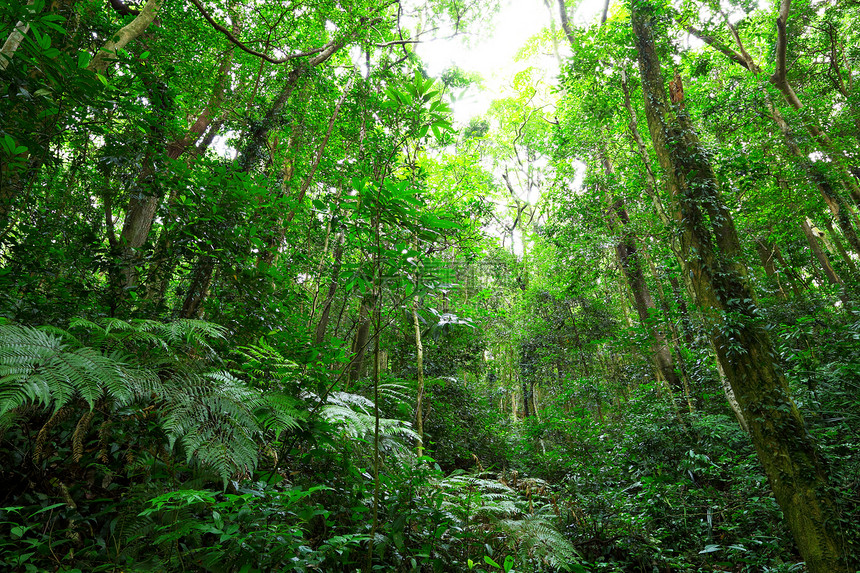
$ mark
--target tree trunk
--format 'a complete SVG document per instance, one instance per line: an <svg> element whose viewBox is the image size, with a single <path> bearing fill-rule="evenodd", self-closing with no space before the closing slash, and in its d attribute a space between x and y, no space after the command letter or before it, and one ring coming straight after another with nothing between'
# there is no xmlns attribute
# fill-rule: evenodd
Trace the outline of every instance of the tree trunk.
<svg viewBox="0 0 860 573"><path fill-rule="evenodd" d="M843 234L855 253L860 254L860 240L850 218L851 205L840 194L835 192L829 179L823 171L820 165L814 164L798 145L792 130L778 110L768 98L769 110L772 118L782 133L786 146L791 155L795 157L803 168L809 180L816 185L824 200L837 222Z"/></svg>
<svg viewBox="0 0 860 573"><path fill-rule="evenodd" d="M147 160L139 179L141 188L139 193L133 193L129 201L120 241L122 270L124 291L135 286L138 278L136 264L140 262L139 251L149 236L163 193L153 182L155 173L151 160ZM232 65L232 50L223 57L219 67L219 73L208 102L185 134L167 145L166 155L169 160L175 160L182 156L202 135L210 126L217 110L223 102L225 84ZM147 299L159 302L167 285L169 274L166 263L168 258L167 248L169 240L164 230L154 254L154 265L151 280L147 287ZM168 200L168 204L175 200L175 193ZM238 28L238 24L234 24L234 33Z"/></svg>
<svg viewBox="0 0 860 573"><path fill-rule="evenodd" d="M777 288L777 297L783 299L787 296L779 280L779 276L774 265L774 249L772 244L764 238L757 238L755 242L758 255L766 276L771 283L776 282Z"/></svg>
<svg viewBox="0 0 860 573"><path fill-rule="evenodd" d="M0 49L0 71L4 71L7 67L29 29L29 25L21 21L18 21ZM29 6L33 4L34 0L28 0L27 5Z"/></svg>
<svg viewBox="0 0 860 573"><path fill-rule="evenodd" d="M805 218L801 220L801 226L807 239L808 243L813 254L823 270L829 282L834 285L844 286L844 282L837 274L833 268L826 253L822 249L808 219Z"/></svg>
<svg viewBox="0 0 860 573"><path fill-rule="evenodd" d="M813 118L807 118L804 124L808 132L828 161L826 166L821 166L828 170L835 170L837 178L847 193L856 203L860 203L860 189L857 182L849 172L846 155L837 149L829 136ZM781 0L778 16L776 22L777 34L776 57L776 68L769 81L779 90L788 104L798 112L804 107L787 78L787 55L788 47L787 22L790 10L791 0Z"/></svg>
<svg viewBox="0 0 860 573"><path fill-rule="evenodd" d="M789 281L790 286L796 297L800 298L803 293L803 289L808 288L808 284L800 277L795 269L786 262L778 245L774 244L773 247L773 253L776 260L780 263L780 267Z"/></svg>
<svg viewBox="0 0 860 573"><path fill-rule="evenodd" d="M851 275L857 278L858 270L854 261L847 252L839 235L834 228L830 218L826 218L825 223L829 236L836 250L848 268Z"/></svg>
<svg viewBox="0 0 860 573"><path fill-rule="evenodd" d="M334 251L334 265L332 269L326 299L323 306L320 317L314 332L314 341L317 346L323 342L330 318L331 308L337 289L344 246L344 235L342 232L338 234Z"/></svg>
<svg viewBox="0 0 860 573"><path fill-rule="evenodd" d="M416 347L416 370L417 376L416 383L417 387L416 396L415 421L415 428L418 435L417 454L420 458L423 454L424 448L423 407L424 389L423 347L420 324L418 314L418 296L413 297L412 313Z"/></svg>
<svg viewBox="0 0 860 573"><path fill-rule="evenodd" d="M361 377L364 367L364 360L366 347L369 339L371 323L371 316L374 305L371 295L366 295L361 302L356 332L351 349L353 356L352 363L350 367L348 380L350 384L356 381Z"/></svg>
<svg viewBox="0 0 860 573"><path fill-rule="evenodd" d="M801 553L811 573L835 573L848 571L842 557L844 542L837 530L838 522L829 492L827 470L800 413L788 394L787 383L774 364L775 351L765 330L761 327L753 294L746 281L746 272L736 231L729 211L722 200L715 175L704 150L680 105L670 106L652 31L662 29L652 4L644 0L631 0L631 17L641 76L646 114L654 148L664 173L679 231L685 274L690 276L698 304L705 314L707 331L751 433L752 442Z"/></svg>
<svg viewBox="0 0 860 573"><path fill-rule="evenodd" d="M673 395L680 396L685 395L683 383L676 370L672 356L664 334L655 323L656 307L647 284L634 237L629 229L629 217L622 197L606 197L610 203L608 225L613 233L619 232L620 236L615 248L617 257L628 285L633 295L634 304L641 323L648 331L652 340L652 360L657 370L668 384ZM608 158L604 155L603 160L604 168L608 176L612 176L612 167Z"/></svg>
<svg viewBox="0 0 860 573"><path fill-rule="evenodd" d="M182 306L179 312L180 318L197 318L202 304L208 293L211 285L213 273L215 266L215 259L210 255L201 255L198 259L193 269L191 281Z"/></svg>

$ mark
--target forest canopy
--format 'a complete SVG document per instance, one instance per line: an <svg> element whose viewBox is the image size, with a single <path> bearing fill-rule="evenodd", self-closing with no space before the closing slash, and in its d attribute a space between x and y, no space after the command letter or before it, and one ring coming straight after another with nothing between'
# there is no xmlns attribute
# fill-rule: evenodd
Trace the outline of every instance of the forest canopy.
<svg viewBox="0 0 860 573"><path fill-rule="evenodd" d="M236 571L772 572L851 573L860 570L860 108L860 12L854 0L609 0L597 6L550 2L345 0L316 2L225 0L0 0L0 562L8 571ZM467 66L430 74L434 46L453 41L465 51L487 40L497 16L519 4L546 17L546 27L523 43L500 83ZM471 118L461 113L471 97L487 104Z"/></svg>

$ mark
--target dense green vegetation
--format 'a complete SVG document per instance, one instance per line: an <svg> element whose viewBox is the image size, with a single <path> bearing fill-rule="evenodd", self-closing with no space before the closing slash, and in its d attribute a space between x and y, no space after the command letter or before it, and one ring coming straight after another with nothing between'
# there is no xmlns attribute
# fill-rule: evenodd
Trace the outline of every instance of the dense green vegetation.
<svg viewBox="0 0 860 573"><path fill-rule="evenodd" d="M450 106L481 87L480 75L454 67L430 77L416 47L429 39L483 31L498 8L493 2L149 0L135 6L118 0L0 0L0 569L7 571L179 571L854 572L860 570L860 218L860 11L853 0L749 2L617 0L586 25L573 24L574 4L546 3L554 24L524 45L508 86L481 116L459 126Z"/></svg>

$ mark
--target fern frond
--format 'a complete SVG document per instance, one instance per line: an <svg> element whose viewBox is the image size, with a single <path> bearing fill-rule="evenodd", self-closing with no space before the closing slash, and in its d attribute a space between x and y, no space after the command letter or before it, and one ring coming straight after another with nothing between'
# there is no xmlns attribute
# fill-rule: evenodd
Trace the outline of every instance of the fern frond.
<svg viewBox="0 0 860 573"><path fill-rule="evenodd" d="M555 568L561 567L581 558L572 543L548 521L544 518L539 516L530 516L523 519L501 521L497 525L515 539L518 545L529 550L534 555L540 557L542 561Z"/></svg>
<svg viewBox="0 0 860 573"><path fill-rule="evenodd" d="M379 384L379 391L380 397L399 405L406 405L411 404L415 401L412 396L413 390L406 385L393 382Z"/></svg>
<svg viewBox="0 0 860 573"><path fill-rule="evenodd" d="M257 439L260 433L255 411L265 405L260 395L226 372L215 372L202 376L186 376L164 387L167 392L163 424L171 449L177 442L182 446L189 461L195 458L218 474L225 483L235 472L244 472L256 467L258 459Z"/></svg>
<svg viewBox="0 0 860 573"><path fill-rule="evenodd" d="M123 402L130 400L133 394L129 381L139 375L138 371L125 362L125 357L119 354L106 356L92 348L86 347L75 349L63 342L62 338L39 329L14 325L2 325L0 329L0 415L30 402L58 410L76 398L83 399L91 409L107 390L110 398Z"/></svg>
<svg viewBox="0 0 860 573"><path fill-rule="evenodd" d="M357 408L362 412L367 414L373 411L374 404L371 400L359 394L336 391L330 393L327 400L329 405L350 408Z"/></svg>
<svg viewBox="0 0 860 573"><path fill-rule="evenodd" d="M274 432L276 441L280 436L280 432L296 430L300 427L301 423L307 419L307 411L298 409L299 402L294 397L279 393L265 393L263 397L263 405L256 412L259 423L264 430Z"/></svg>

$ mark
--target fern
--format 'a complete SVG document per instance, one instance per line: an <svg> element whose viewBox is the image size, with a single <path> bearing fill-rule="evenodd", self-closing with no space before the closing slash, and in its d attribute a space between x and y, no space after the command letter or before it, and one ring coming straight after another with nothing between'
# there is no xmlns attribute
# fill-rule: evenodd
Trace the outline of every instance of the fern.
<svg viewBox="0 0 860 573"><path fill-rule="evenodd" d="M222 328L200 321L187 320L164 324L153 321L126 321L107 319L98 323L78 319L72 326L82 333L75 335L57 328L41 329L15 325L0 325L0 429L7 428L17 420L23 407L31 405L54 413L39 433L37 447L43 446L50 430L61 420L68 417L68 409L82 403L92 412L98 401L110 413L134 404L154 408L169 448L180 447L188 461L211 469L226 483L230 476L246 474L256 468L260 445L268 431L277 436L281 431L296 429L306 415L299 410L296 399L270 393L265 395L222 370L206 370L211 361L188 357L189 351L208 353L212 351L207 338L222 336ZM89 428L93 415L77 416L80 421L74 434L75 451L82 452L83 435ZM63 417L55 415L65 408Z"/></svg>
<svg viewBox="0 0 860 573"><path fill-rule="evenodd" d="M345 436L349 438L370 441L374 433L376 420L373 414L373 402L367 398L358 394L343 392L331 392L328 397L326 405L320 410L320 416L328 422L341 428ZM380 444L383 450L403 452L409 448L403 439L417 440L418 436L409 423L398 419L380 418Z"/></svg>
<svg viewBox="0 0 860 573"><path fill-rule="evenodd" d="M460 474L446 477L435 481L435 486L443 491L442 510L459 522L463 528L470 528L473 522L479 523L481 528L496 540L503 539L510 545L509 549L520 553L557 569L563 569L580 557L571 543L555 526L553 522L555 517L550 506L540 507L536 513L531 512L532 504L515 489L499 481ZM541 480L523 479L522 483L534 485L547 485Z"/></svg>
<svg viewBox="0 0 860 573"><path fill-rule="evenodd" d="M64 342L63 337L39 329L14 325L1 325L0 330L0 418L10 411L27 403L34 403L51 409L55 412L73 400L82 398L92 410L96 401L106 394L120 404L127 404L134 396L136 389L143 389L154 384L154 376L130 364L125 356L118 352L105 355L90 347L75 348Z"/></svg>
<svg viewBox="0 0 860 573"><path fill-rule="evenodd" d="M515 542L521 551L525 550L530 556L540 560L554 568L562 568L581 557L573 545L562 533L558 531L547 517L539 515L534 515L519 519L503 520L497 523L497 527L506 532Z"/></svg>

